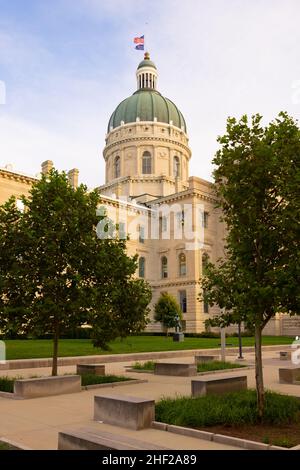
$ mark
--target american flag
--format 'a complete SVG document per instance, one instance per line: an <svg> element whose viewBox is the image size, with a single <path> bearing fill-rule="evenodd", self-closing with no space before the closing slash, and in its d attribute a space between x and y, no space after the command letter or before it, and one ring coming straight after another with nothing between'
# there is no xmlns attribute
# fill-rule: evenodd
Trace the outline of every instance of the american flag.
<svg viewBox="0 0 300 470"><path fill-rule="evenodd" d="M135 37L134 39L134 43L137 44L144 45L144 35L140 36L142 37Z"/></svg>

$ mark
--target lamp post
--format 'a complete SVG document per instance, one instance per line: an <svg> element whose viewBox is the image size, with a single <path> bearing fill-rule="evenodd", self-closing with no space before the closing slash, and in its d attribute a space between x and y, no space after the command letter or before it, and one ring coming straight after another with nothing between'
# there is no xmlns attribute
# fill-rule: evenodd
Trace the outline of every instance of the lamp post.
<svg viewBox="0 0 300 470"><path fill-rule="evenodd" d="M243 360L244 358L242 354L242 345L241 328L241 324L239 321L238 326L238 334L239 350L239 355L237 359L239 360Z"/></svg>

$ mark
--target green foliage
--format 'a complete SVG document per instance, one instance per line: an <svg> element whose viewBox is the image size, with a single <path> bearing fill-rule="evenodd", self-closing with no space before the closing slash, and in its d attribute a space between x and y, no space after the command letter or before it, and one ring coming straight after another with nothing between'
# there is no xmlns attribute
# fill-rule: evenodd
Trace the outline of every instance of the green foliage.
<svg viewBox="0 0 300 470"><path fill-rule="evenodd" d="M256 394L254 390L248 390L244 391L221 395L209 395L201 397L192 398L188 397L180 397L175 399L165 398L160 401L156 404L156 420L162 422L182 426L199 427L219 425L237 426L240 425L251 425L259 423ZM266 402L264 420L264 424L275 425L293 423L298 423L300 419L300 404L298 399L294 397L281 395L277 393L266 391Z"/></svg>
<svg viewBox="0 0 300 470"><path fill-rule="evenodd" d="M288 437L281 437L283 438L272 439L271 445L287 448L290 448L295 446L299 443L298 442L296 439L292 439ZM267 443L271 443L269 442L264 442ZM267 438L266 440L268 440Z"/></svg>
<svg viewBox="0 0 300 470"><path fill-rule="evenodd" d="M205 300L212 305L216 303L230 313L224 315L222 319L224 325L240 321L244 321L253 328L254 323L264 326L277 311L287 311L291 314L300 313L300 288L298 280L300 276L300 267L297 261L300 253L300 228L298 215L300 211L299 184L300 180L300 133L297 124L284 113L280 113L276 120L263 129L260 115L253 116L250 126L246 115L238 122L232 118L228 119L226 134L218 139L222 148L217 152L214 162L217 167L214 173L216 192L228 230L225 260L221 260L218 267L208 264L205 278L202 285L205 292Z"/></svg>
<svg viewBox="0 0 300 470"><path fill-rule="evenodd" d="M53 360L53 374L57 374L58 339L63 333L87 323L92 326L94 343L106 349L109 340L142 330L147 325L148 305L151 299L150 287L143 281L134 277L137 267L137 258L126 256L126 241L117 239L101 239L97 236L96 227L99 221L97 210L100 197L97 191L88 192L86 187L82 185L75 189L69 184L67 176L52 169L50 175L45 175L32 187L29 197L22 197L26 209L23 213L17 210L14 197L0 209L0 328L6 335L19 331L37 336L44 334L51 334L54 340ZM108 221L109 231L113 229L111 221Z"/></svg>
<svg viewBox="0 0 300 470"><path fill-rule="evenodd" d="M209 362L197 364L197 372L205 372L217 370L233 369L247 367L244 365L240 365L242 364L228 362L220 361L212 361L210 362Z"/></svg>
<svg viewBox="0 0 300 470"><path fill-rule="evenodd" d="M209 331L205 331L203 332L202 332L198 334L193 334L196 335L198 336L196 337L205 338L219 338L220 340L220 334L215 332ZM187 334L184 335L187 336Z"/></svg>
<svg viewBox="0 0 300 470"><path fill-rule="evenodd" d="M81 377L81 382L82 386L85 386L97 384L102 384L118 382L125 381L129 381L133 379L127 377L121 376L110 375L106 375L100 376L102 375L88 374L83 374Z"/></svg>
<svg viewBox="0 0 300 470"><path fill-rule="evenodd" d="M135 362L132 367L134 369L139 370L154 371L155 366L155 362L153 361L147 361L143 363L139 362Z"/></svg>
<svg viewBox="0 0 300 470"><path fill-rule="evenodd" d="M15 392L14 391L14 384L15 380L17 380L21 378L22 377L17 377L1 376L0 379L0 391L11 393Z"/></svg>
<svg viewBox="0 0 300 470"><path fill-rule="evenodd" d="M250 124L244 115L239 122L232 118L227 119L227 133L218 139L221 146L214 160L216 167L214 174L216 194L227 228L225 257L215 266L210 263L206 266L205 275L202 281L203 293L200 298L212 306L216 304L224 310L222 315L213 319L211 325L226 326L230 324L244 322L247 328L255 330L256 344L256 380L260 414L263 415L263 376L261 354L261 334L264 327L277 312L287 312L291 315L300 313L300 265L298 261L300 254L300 225L299 221L300 205L299 189L300 177L300 133L297 123L285 113L280 113L278 117L266 127L261 125L262 116L254 115Z"/></svg>
<svg viewBox="0 0 300 470"><path fill-rule="evenodd" d="M154 308L155 314L154 312L154 317L155 321L162 323L162 324L166 330L167 335L168 333L168 329L176 327L178 324L178 317L180 321L182 318L182 312L180 307L178 303L174 297L167 293L162 293L159 299Z"/></svg>
<svg viewBox="0 0 300 470"><path fill-rule="evenodd" d="M11 446L4 442L1 442L0 440L0 451L3 450L13 450Z"/></svg>
<svg viewBox="0 0 300 470"><path fill-rule="evenodd" d="M241 337L246 338L253 337L254 335L254 333L248 330L244 331L242 331L240 335ZM239 335L236 331L236 333L233 333L225 336L232 337L239 337Z"/></svg>

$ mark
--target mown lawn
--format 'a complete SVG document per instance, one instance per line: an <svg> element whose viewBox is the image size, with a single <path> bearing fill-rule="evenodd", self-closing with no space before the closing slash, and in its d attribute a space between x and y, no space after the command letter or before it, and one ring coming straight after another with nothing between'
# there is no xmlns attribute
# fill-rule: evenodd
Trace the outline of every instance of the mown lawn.
<svg viewBox="0 0 300 470"><path fill-rule="evenodd" d="M79 340L73 339L68 339L60 340L59 347L59 356L63 357L72 356L79 356L105 354L113 354L160 351L177 350L200 349L218 348L220 343L219 338L185 338L184 342L173 342L172 337L148 336L135 336L122 340L118 339L110 344L110 351L103 351L98 348L94 348L90 340L86 339ZM52 355L52 340L5 340L7 351L7 359L46 358ZM263 337L263 345L287 345L292 343L293 338L269 336ZM243 339L243 346L254 346L254 338L247 337ZM227 338L228 345L238 346L238 337L230 338Z"/></svg>

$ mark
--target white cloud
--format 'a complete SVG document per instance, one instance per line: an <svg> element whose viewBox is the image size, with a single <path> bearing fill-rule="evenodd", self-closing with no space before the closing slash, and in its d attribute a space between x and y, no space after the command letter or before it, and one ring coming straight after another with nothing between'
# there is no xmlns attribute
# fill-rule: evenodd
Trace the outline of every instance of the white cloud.
<svg viewBox="0 0 300 470"><path fill-rule="evenodd" d="M54 132L33 122L19 120L15 118L0 116L0 156L1 154L0 166L4 166L7 164L12 164L15 170L34 175L40 172L40 167L42 162L48 159L54 161L55 167L60 170L68 170L74 167L80 167L80 181L86 183L91 179L91 175L95 175L95 180L99 180L104 166L102 160L98 154L99 145L96 137L91 141L88 139L86 134L76 136L71 134Z"/></svg>
<svg viewBox="0 0 300 470"><path fill-rule="evenodd" d="M226 116L260 112L269 121L281 110L286 110L295 117L299 116L300 106L295 85L300 79L300 66L298 58L300 4L298 0L248 0L215 0L210 2L195 0L169 0L157 1L111 0L61 0L60 5L61 11L48 8L53 22L57 13L88 19L99 27L98 36L90 43L84 56L85 64L81 65L82 55L77 51L86 45L87 38L84 32L68 37L75 54L63 61L59 51L46 46L43 37L19 30L15 25L6 25L0 34L0 62L14 78L7 85L7 105L0 107L0 146L1 164L12 162L21 170L31 173L39 171L40 163L49 158L61 169L79 168L82 180L93 186L104 183L104 168L102 154L107 122L116 105L135 90L135 67L143 55L134 50L132 40L135 34L145 33L147 46L159 70L159 90L177 104L186 118L193 155L190 173L209 179L212 168L211 160L217 147L216 137L225 131Z"/></svg>

